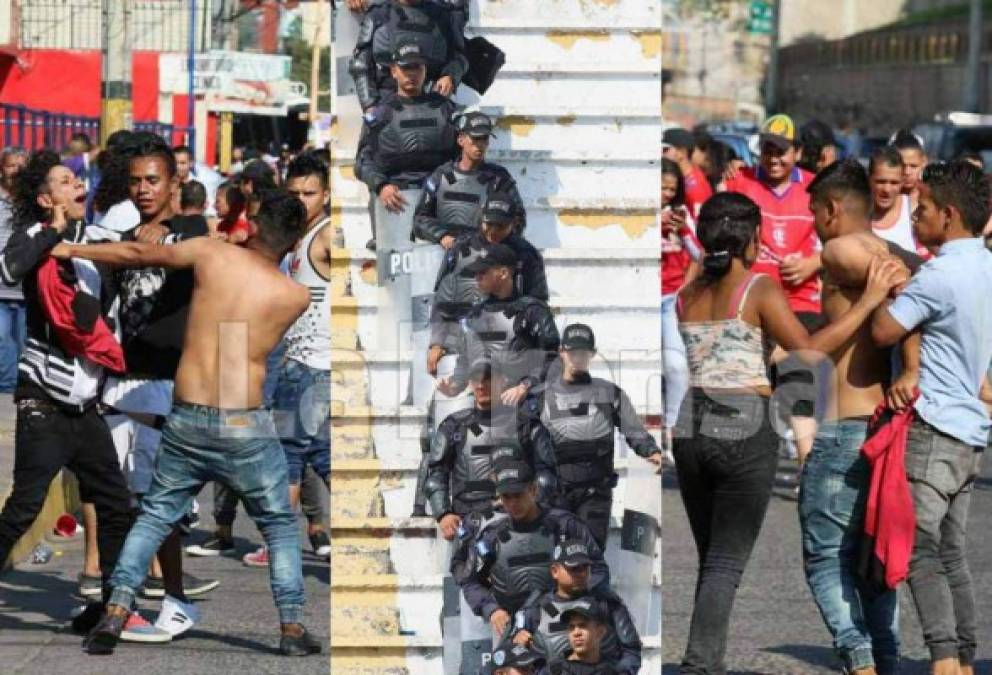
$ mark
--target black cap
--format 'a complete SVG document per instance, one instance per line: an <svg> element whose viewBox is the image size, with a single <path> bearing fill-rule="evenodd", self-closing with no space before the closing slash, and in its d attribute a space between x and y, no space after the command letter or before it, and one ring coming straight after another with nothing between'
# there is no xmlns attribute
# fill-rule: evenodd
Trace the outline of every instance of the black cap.
<svg viewBox="0 0 992 675"><path fill-rule="evenodd" d="M576 323L568 325L563 331L561 345L566 350L582 350L595 351L595 338L592 330L588 325Z"/></svg>
<svg viewBox="0 0 992 675"><path fill-rule="evenodd" d="M397 65L402 66L426 63L426 58L423 53L420 46L415 40L409 39L401 39L397 44L392 55L392 61Z"/></svg>
<svg viewBox="0 0 992 675"><path fill-rule="evenodd" d="M690 150L695 146L695 139L691 132L683 128L676 128L666 129L663 134L662 142L673 147Z"/></svg>
<svg viewBox="0 0 992 675"><path fill-rule="evenodd" d="M573 567L585 565L590 565L592 562L587 546L584 542L577 540L566 540L555 547L552 558L552 562L561 563L568 567Z"/></svg>
<svg viewBox="0 0 992 675"><path fill-rule="evenodd" d="M517 261L516 253L511 248L503 244L493 244L485 247L480 254L479 258L465 268L465 273L473 275L493 267L504 266L509 267L512 269L516 267Z"/></svg>
<svg viewBox="0 0 992 675"><path fill-rule="evenodd" d="M544 665L544 661L543 657L525 646L513 644L504 644L499 647L492 653L491 660L491 669L514 667L521 668L536 668Z"/></svg>
<svg viewBox="0 0 992 675"><path fill-rule="evenodd" d="M469 368L468 375L469 379L483 378L492 375L492 368L493 364L491 358L487 356L482 356L473 360Z"/></svg>
<svg viewBox="0 0 992 675"><path fill-rule="evenodd" d="M487 115L481 112L474 111L462 115L459 121L458 129L459 133L464 133L475 138L482 138L494 135L492 119Z"/></svg>
<svg viewBox="0 0 992 675"><path fill-rule="evenodd" d="M511 195L506 193L496 192L489 196L484 207L483 218L483 222L488 222L498 225L502 225L512 223L514 219L514 209Z"/></svg>
<svg viewBox="0 0 992 675"><path fill-rule="evenodd" d="M534 480L534 475L529 465L523 461L506 460L498 463L495 469L495 482L497 494L514 494L524 492Z"/></svg>
<svg viewBox="0 0 992 675"><path fill-rule="evenodd" d="M599 623L605 623L605 617L599 603L594 598L586 597L572 602L562 608L561 615L561 621L567 623L569 620L570 615L581 615Z"/></svg>

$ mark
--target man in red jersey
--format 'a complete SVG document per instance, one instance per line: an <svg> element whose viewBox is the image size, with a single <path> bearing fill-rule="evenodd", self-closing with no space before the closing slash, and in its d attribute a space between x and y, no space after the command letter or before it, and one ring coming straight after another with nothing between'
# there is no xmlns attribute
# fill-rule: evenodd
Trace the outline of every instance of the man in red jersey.
<svg viewBox="0 0 992 675"><path fill-rule="evenodd" d="M685 203L693 220L697 218L702 204L714 193L704 173L691 159L695 144L694 136L688 131L682 128L670 128L663 133L663 157L675 161L683 175L685 194Z"/></svg>
<svg viewBox="0 0 992 675"><path fill-rule="evenodd" d="M725 182L727 191L741 193L752 199L761 209L760 250L752 271L766 274L779 282L787 295L789 305L809 332L813 332L821 327L820 244L809 207L810 198L807 189L814 176L797 166L799 140L795 123L788 115L778 114L769 118L761 128L759 165L754 168L745 168ZM803 462L811 447L815 431L816 378L797 358L789 358L777 365L776 387L782 388L778 400L783 419L792 416L792 425L799 461Z"/></svg>

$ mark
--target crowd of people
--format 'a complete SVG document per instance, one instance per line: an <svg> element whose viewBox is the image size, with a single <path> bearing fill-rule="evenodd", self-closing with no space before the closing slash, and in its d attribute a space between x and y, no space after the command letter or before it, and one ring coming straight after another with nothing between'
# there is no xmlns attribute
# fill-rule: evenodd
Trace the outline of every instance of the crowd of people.
<svg viewBox="0 0 992 675"><path fill-rule="evenodd" d="M416 354L436 381L422 438L423 458L416 490L414 515L430 515L450 548L450 575L460 590L461 631L442 621L446 656L445 673L640 673L641 641L624 600L610 587L611 575L604 559L617 474L614 468L616 428L636 453L660 467L662 451L643 425L626 394L616 384L589 374L597 343L592 326L574 323L559 329L548 305L549 291L542 254L525 239L526 209L510 172L486 158L496 120L479 110L460 109L452 97L472 72L464 44L465 3L424 0L387 0L348 5L365 12L350 69L365 117L354 172L369 188L372 237L367 246L378 254L380 283L392 282L383 266L386 253L409 246L433 247L439 259L433 296L425 323L429 338L426 351ZM473 620L482 626L483 639L471 639ZM410 291L394 304L411 303Z"/></svg>
<svg viewBox="0 0 992 675"><path fill-rule="evenodd" d="M329 172L326 151L305 151L287 163L283 179L264 162L251 161L215 195L217 218L209 216L209 190L195 178L191 149L170 146L153 133L117 131L91 163L87 147L67 159L50 150L4 152L4 245L0 258L0 276L6 287L19 289L25 341L11 382L16 408L14 481L0 516L0 560L4 560L41 510L50 483L64 466L78 478L86 537L85 563L79 578L79 595L89 601L72 613L72 624L90 653L109 653L119 641L167 643L200 622L200 611L190 599L216 589L217 580L199 579L183 571L183 544L195 519L194 499L206 482L215 482L216 537L186 549L193 556L233 553L230 528L239 500L257 525L266 546L245 556L245 564L268 567L280 625L280 651L298 657L319 652L322 644L302 626L304 595L299 530L295 513L301 494L310 494L310 540L316 554L327 558L330 546L317 492L300 488L305 469L329 486L330 279ZM136 607L136 596L163 600L155 622L148 621Z"/></svg>
<svg viewBox="0 0 992 675"><path fill-rule="evenodd" d="M855 159L841 159L829 126L814 120L799 129L789 116L770 116L761 129L757 165L751 169L736 159L711 172L714 141L704 133L672 128L664 133L662 244L664 439L673 456L680 491L698 553L698 576L689 633L680 673L724 673L734 595L760 531L771 496L782 446L799 460L798 510L805 575L844 672L866 675L900 672L898 591L904 580L914 601L935 675L971 675L978 641L974 591L965 548L969 504L990 429L992 352L992 254L986 249L992 193L979 156L972 154L947 162L929 162L923 142L909 130L900 130L863 165Z"/></svg>

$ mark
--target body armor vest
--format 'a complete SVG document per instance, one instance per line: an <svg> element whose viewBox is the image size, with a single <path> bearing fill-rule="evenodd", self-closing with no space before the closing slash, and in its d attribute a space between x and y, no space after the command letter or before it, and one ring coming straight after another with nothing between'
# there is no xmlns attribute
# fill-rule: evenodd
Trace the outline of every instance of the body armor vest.
<svg viewBox="0 0 992 675"><path fill-rule="evenodd" d="M412 101L402 101L395 97L388 104L392 113L388 121L379 132L378 140L377 157L383 172L390 176L403 171L421 171L429 173L437 166L450 158L455 142L456 130L449 118L449 107L441 96L428 96Z"/></svg>
<svg viewBox="0 0 992 675"><path fill-rule="evenodd" d="M516 457L522 457L523 451L516 430L516 408L501 407L491 412L478 410L468 419L463 431L465 440L457 454L451 476L453 509L459 514L477 510L491 510L496 496L492 478L493 468L493 451L505 452Z"/></svg>
<svg viewBox="0 0 992 675"><path fill-rule="evenodd" d="M504 527L499 534L495 561L490 570L491 590L500 607L513 614L521 607L531 593L536 590L549 590L553 582L548 569L557 540L555 534L546 524L542 523L529 532L513 531L510 527Z"/></svg>
<svg viewBox="0 0 992 675"><path fill-rule="evenodd" d="M448 44L436 18L431 16L418 7L406 6L401 7L393 4L388 8L383 8L382 12L388 12L388 18L375 32L372 39L373 58L379 71L389 80L388 65L391 61L394 48L402 40L410 40L416 42L427 62L427 76L429 80L435 80L447 61Z"/></svg>
<svg viewBox="0 0 992 675"><path fill-rule="evenodd" d="M453 316L463 313L472 305L480 300L480 293L474 275L465 271L470 265L480 258L483 251L481 241L475 238L459 243L458 258L452 272L440 280L435 294L434 301L439 310L448 316Z"/></svg>
<svg viewBox="0 0 992 675"><path fill-rule="evenodd" d="M437 208L437 217L440 222L449 227L461 228L466 232L478 230L489 188L488 183L482 179L482 172L477 170L471 173L463 173L452 170L443 172L436 192Z"/></svg>
<svg viewBox="0 0 992 675"><path fill-rule="evenodd" d="M482 357L491 359L495 371L504 375L511 386L530 373L537 363L543 361L545 355L518 343L515 328L520 317L528 305L518 300L508 302L486 303L480 311L469 316L465 321L465 326L468 330L467 356L469 364Z"/></svg>
<svg viewBox="0 0 992 675"><path fill-rule="evenodd" d="M575 486L590 485L612 480L614 447L613 400L614 385L603 380L594 379L587 384L566 384L559 378L549 379L544 396L544 403L541 413L541 422L549 431L555 448L560 480L564 489Z"/></svg>

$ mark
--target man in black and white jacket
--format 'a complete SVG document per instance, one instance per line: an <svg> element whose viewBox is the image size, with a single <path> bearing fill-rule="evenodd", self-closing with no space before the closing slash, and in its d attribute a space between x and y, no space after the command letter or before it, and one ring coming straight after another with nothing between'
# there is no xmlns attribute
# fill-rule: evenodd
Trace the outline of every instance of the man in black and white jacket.
<svg viewBox="0 0 992 675"><path fill-rule="evenodd" d="M38 290L38 270L52 248L61 241L80 243L84 242L85 187L60 161L58 155L47 150L34 153L15 184L16 217L22 225L13 232L0 258L0 275L7 286L22 281L27 313L27 341L20 361L15 397L17 409L15 440L15 464L13 489L0 514L0 561L5 561L21 536L27 531L42 508L50 483L64 466L70 468L79 480L82 498L95 504L98 522L98 543L105 599L109 590L106 586L133 518L129 495L108 428L98 412L97 404L105 369L87 357L69 355L58 342L53 327L40 302ZM101 300L101 275L91 263L72 261L78 292ZM74 628L85 632L100 616L96 608L88 610L74 620ZM105 297L100 305L101 314L107 310Z"/></svg>

